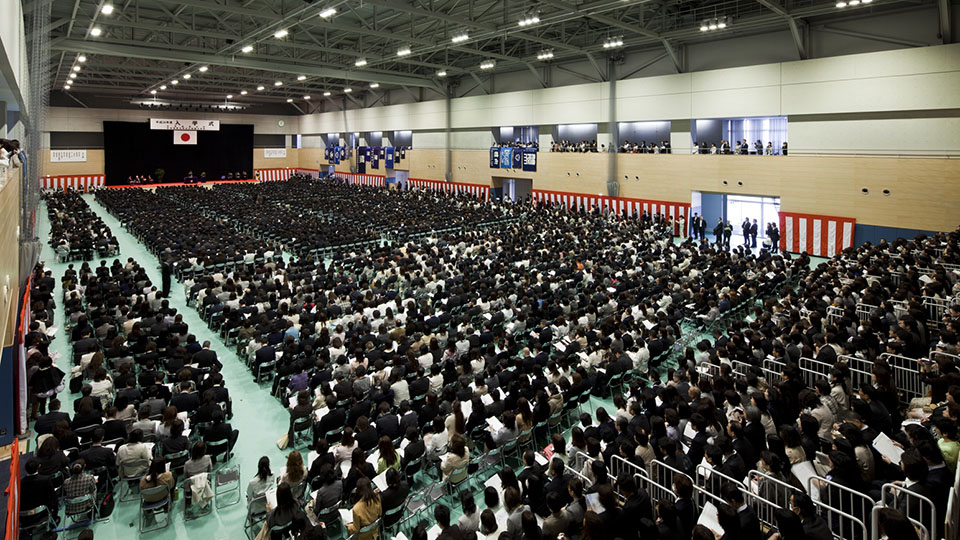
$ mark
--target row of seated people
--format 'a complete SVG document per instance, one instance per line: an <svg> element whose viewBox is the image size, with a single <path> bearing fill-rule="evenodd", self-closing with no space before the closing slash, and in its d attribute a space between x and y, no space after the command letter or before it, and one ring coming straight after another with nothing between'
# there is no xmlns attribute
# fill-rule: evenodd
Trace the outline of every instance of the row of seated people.
<svg viewBox="0 0 960 540"><path fill-rule="evenodd" d="M647 143L644 139L639 143L632 143L629 141L624 141L617 149L618 153L640 153L663 154L671 153L671 146L668 140Z"/></svg>
<svg viewBox="0 0 960 540"><path fill-rule="evenodd" d="M147 473L153 456L169 459L173 471L185 479L212 469L198 467L197 461L210 464L210 457L229 456L239 434L226 420L232 415L230 397L220 373L221 364L208 342L198 343L181 318L151 284L144 269L131 259L124 265L117 260L110 267L103 263L94 271L85 262L79 273L70 268L64 276L64 315L73 349L74 364L69 376L72 391L76 383L81 395L73 402L73 414L63 411L55 393L64 388L68 376L53 364L45 336L39 332L27 335L28 382L36 419L33 426L39 448L26 466L32 482L39 486L36 497L21 502L22 511L41 504L58 520L57 497L50 497L49 488L66 498L90 496L85 502L65 506L65 515L85 517L121 482L135 480Z"/></svg>
<svg viewBox="0 0 960 540"><path fill-rule="evenodd" d="M720 144L712 143L708 146L706 142L693 142L692 149L692 154L722 154L745 155L788 155L788 143L784 140L778 150L770 141L765 147L759 138L753 144L753 151L751 152L747 140L743 139L742 141L735 141L731 144L728 140L721 140Z"/></svg>
<svg viewBox="0 0 960 540"><path fill-rule="evenodd" d="M78 191L69 190L43 193L43 198L46 203L50 225L48 244L53 247L58 260L62 261L79 259L90 260L94 258L94 252L102 258L118 252L119 246L118 241L100 217L93 212Z"/></svg>

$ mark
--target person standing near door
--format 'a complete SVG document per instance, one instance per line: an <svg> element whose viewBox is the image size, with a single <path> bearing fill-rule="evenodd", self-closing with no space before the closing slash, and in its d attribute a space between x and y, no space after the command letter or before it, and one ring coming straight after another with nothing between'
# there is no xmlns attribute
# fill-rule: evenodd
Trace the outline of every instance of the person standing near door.
<svg viewBox="0 0 960 540"><path fill-rule="evenodd" d="M718 218L717 225L714 227L713 232L715 236L715 241L717 245L723 245L723 238L724 226L722 218Z"/></svg>
<svg viewBox="0 0 960 540"><path fill-rule="evenodd" d="M725 246L729 249L731 245L731 240L733 228L732 224L728 218L723 229L723 242Z"/></svg>
<svg viewBox="0 0 960 540"><path fill-rule="evenodd" d="M750 227L751 245L752 249L757 247L758 225L756 218L754 218L752 223Z"/></svg>
<svg viewBox="0 0 960 540"><path fill-rule="evenodd" d="M743 239L743 245L749 248L750 244L750 237L751 225L750 218L746 217L744 221L741 226Z"/></svg>

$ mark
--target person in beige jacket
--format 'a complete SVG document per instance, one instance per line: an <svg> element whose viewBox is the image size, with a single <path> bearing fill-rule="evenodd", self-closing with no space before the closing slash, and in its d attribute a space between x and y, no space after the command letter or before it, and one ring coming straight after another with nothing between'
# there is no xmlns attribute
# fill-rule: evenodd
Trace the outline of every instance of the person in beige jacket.
<svg viewBox="0 0 960 540"><path fill-rule="evenodd" d="M454 434L451 438L448 448L448 452L442 456L440 466L444 481L455 471L467 466L470 460L470 456L469 451L466 446L466 440L461 434ZM454 482L460 482L467 474L465 470L459 477L453 478L450 480Z"/></svg>
<svg viewBox="0 0 960 540"><path fill-rule="evenodd" d="M382 508L379 494L374 491L370 480L366 478L360 478L357 482L355 492L359 498L352 508L353 522L347 524L348 534L354 534L378 520L382 514ZM379 531L375 528L374 530L358 535L358 540L371 540L377 538Z"/></svg>

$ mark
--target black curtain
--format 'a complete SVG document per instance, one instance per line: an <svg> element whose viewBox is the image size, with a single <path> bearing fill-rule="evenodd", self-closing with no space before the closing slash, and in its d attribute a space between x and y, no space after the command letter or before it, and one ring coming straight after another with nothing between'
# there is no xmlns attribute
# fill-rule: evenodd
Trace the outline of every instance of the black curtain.
<svg viewBox="0 0 960 540"><path fill-rule="evenodd" d="M230 173L236 174L246 172L248 178L253 178L253 125L220 125L220 131L197 131L197 145L173 145L173 130L151 130L148 122L122 122L104 121L103 125L104 133L105 167L106 185L127 185L129 177L153 175L156 182L155 170L165 169L164 183L181 182L191 171L197 178L205 171L207 180L218 180Z"/></svg>

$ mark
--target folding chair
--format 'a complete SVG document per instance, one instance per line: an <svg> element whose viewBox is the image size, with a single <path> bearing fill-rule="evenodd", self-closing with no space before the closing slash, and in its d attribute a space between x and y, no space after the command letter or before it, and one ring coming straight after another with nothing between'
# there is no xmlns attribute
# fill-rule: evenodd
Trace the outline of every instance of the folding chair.
<svg viewBox="0 0 960 540"><path fill-rule="evenodd" d="M229 461L233 455L229 448L229 439L223 439L225 440L209 441L206 444L206 453L214 461L215 465L222 465Z"/></svg>
<svg viewBox="0 0 960 540"><path fill-rule="evenodd" d="M240 475L239 466L234 466L221 469L214 472L214 492L215 506L218 510L239 503L241 499L240 480ZM231 502L228 501L235 496L235 500Z"/></svg>
<svg viewBox="0 0 960 540"><path fill-rule="evenodd" d="M461 485L469 480L469 474L468 472L469 464L453 471L444 482L444 486L449 494L459 493L459 487Z"/></svg>
<svg viewBox="0 0 960 540"><path fill-rule="evenodd" d="M182 486L184 493L184 520L188 521L209 515L213 511L214 501L209 501L205 509L201 508L197 511L198 505L192 501L192 496L189 496L193 477L183 479ZM212 487L212 480L209 474L207 476L207 485ZM188 512L188 508L193 508L193 512Z"/></svg>
<svg viewBox="0 0 960 540"><path fill-rule="evenodd" d="M141 491L140 496L139 531L142 535L142 533L166 528L170 522L170 491L168 485L161 485ZM151 527L146 528L146 518L151 516L155 518L160 514L164 514L165 518L162 525L158 523ZM152 498L157 495L161 495L163 497L155 502L147 502L146 498Z"/></svg>
<svg viewBox="0 0 960 540"><path fill-rule="evenodd" d="M21 538L32 539L34 534L46 532L55 528L56 524L52 515L48 507L42 505L32 509L24 510L19 511L19 529Z"/></svg>
<svg viewBox="0 0 960 540"><path fill-rule="evenodd" d="M259 512L254 511L255 506L262 504L265 509L266 503L266 495L261 495L252 499L248 500L247 515L244 524L245 533L250 540L253 540L258 531L254 531L254 528L265 520L267 516L267 511Z"/></svg>
<svg viewBox="0 0 960 540"><path fill-rule="evenodd" d="M314 417L312 413L311 415L300 419L294 422L293 429L293 440L289 442L289 448L297 448L297 442L305 439L307 444L312 444Z"/></svg>
<svg viewBox="0 0 960 540"><path fill-rule="evenodd" d="M147 474L149 465L149 460L145 459L137 459L127 462L122 462L119 466L121 488L119 500L122 502L129 502L137 499L139 495L130 496L134 493L134 487L138 492L139 488L139 481ZM126 474L126 470L142 470L143 472L133 474ZM127 496L123 495L126 490Z"/></svg>
<svg viewBox="0 0 960 540"><path fill-rule="evenodd" d="M378 518L377 520L370 524L362 528L348 538L348 540L358 540L360 536L370 532L376 530L380 527L381 522L381 518Z"/></svg>

